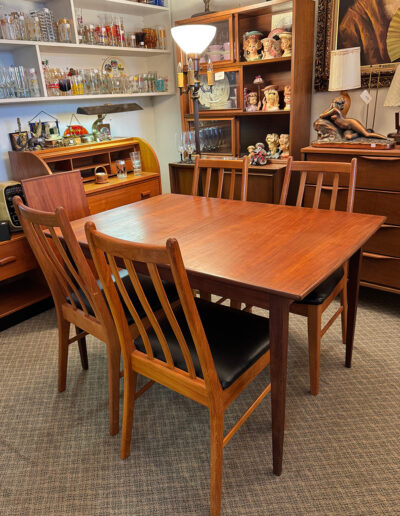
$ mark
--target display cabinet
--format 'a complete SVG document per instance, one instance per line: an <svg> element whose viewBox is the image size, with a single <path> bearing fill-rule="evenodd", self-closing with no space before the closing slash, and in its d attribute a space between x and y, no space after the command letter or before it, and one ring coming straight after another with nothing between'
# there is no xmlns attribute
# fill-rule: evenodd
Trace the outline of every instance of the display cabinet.
<svg viewBox="0 0 400 516"><path fill-rule="evenodd" d="M232 126L233 151L235 156L247 155L247 147L261 141L267 147L265 140L268 133L289 134L289 151L296 159L300 159L300 149L309 143L309 135L312 87L314 37L314 20L315 2L311 0L270 0L270 1L179 21L175 24L218 24L216 37L219 45L226 36L226 27L229 26L229 46L232 61L225 60L213 60L213 64L217 87L215 93L202 93L200 101L200 121L222 116L234 119ZM246 61L243 46L244 35L255 32L260 34L260 40L284 31L290 31L292 43L291 54L265 59L261 58L254 61ZM278 91L278 108L272 111L261 110L246 111L246 95L251 92L263 95L263 87L272 86ZM193 119L191 102L186 95L181 95L182 130L187 130L188 124ZM177 60L184 62L182 52L177 48ZM213 46L213 41L206 53L210 57L210 50ZM221 147L220 154L224 154L225 149ZM199 71L205 70L202 64ZM286 86L286 99L283 97Z"/></svg>

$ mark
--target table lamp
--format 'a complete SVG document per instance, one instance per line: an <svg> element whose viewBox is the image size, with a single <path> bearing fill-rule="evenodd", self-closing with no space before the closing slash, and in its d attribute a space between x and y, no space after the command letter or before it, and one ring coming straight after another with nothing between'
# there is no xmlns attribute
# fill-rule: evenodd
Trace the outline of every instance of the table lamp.
<svg viewBox="0 0 400 516"><path fill-rule="evenodd" d="M343 116L346 116L350 108L351 100L347 90L361 88L360 47L353 47L355 48L350 48L331 51L329 84L328 91L340 91L341 95L345 101L345 105L343 111Z"/></svg>
<svg viewBox="0 0 400 516"><path fill-rule="evenodd" d="M193 24L175 26L171 30L172 37L176 43L188 57L188 69L185 73L181 61L178 65L177 71L178 87L180 91L180 95L185 94L189 94L193 102L195 142L196 150L196 154L200 154L199 121L199 92L200 88L199 73L199 63L200 55L208 46L214 38L216 31L216 27L211 25ZM214 76L211 62L209 62L207 72L208 85L212 88L214 81ZM184 76L187 75L187 87L184 91Z"/></svg>
<svg viewBox="0 0 400 516"><path fill-rule="evenodd" d="M397 68L393 78L388 92L384 104L385 107L396 107L400 106L400 66L397 66ZM397 145L400 145L400 122L399 117L400 113L396 111L395 116L395 125L397 132L388 134L388 138L394 138Z"/></svg>

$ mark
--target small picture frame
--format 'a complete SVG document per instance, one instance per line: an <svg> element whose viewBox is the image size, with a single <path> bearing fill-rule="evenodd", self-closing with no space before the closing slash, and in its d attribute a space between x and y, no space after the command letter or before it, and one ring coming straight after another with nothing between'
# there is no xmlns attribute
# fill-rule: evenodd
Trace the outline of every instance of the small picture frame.
<svg viewBox="0 0 400 516"><path fill-rule="evenodd" d="M26 131L23 131L19 132L9 133L10 142L11 144L12 150L17 151L25 150L28 140L28 132Z"/></svg>
<svg viewBox="0 0 400 516"><path fill-rule="evenodd" d="M98 125L99 137L101 141L106 140L110 140L111 138L111 128L109 123L105 123L107 124L100 124Z"/></svg>

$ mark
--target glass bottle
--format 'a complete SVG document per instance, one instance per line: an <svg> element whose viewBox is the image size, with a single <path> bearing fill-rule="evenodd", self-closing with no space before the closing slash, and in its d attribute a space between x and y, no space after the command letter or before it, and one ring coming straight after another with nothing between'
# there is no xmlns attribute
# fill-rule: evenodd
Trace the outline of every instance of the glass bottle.
<svg viewBox="0 0 400 516"><path fill-rule="evenodd" d="M31 68L26 72L27 79L30 95L32 97L40 97L40 91L39 84L35 68Z"/></svg>
<svg viewBox="0 0 400 516"><path fill-rule="evenodd" d="M71 43L72 41L71 26L68 19L60 19L58 22L58 38L60 42L65 43Z"/></svg>

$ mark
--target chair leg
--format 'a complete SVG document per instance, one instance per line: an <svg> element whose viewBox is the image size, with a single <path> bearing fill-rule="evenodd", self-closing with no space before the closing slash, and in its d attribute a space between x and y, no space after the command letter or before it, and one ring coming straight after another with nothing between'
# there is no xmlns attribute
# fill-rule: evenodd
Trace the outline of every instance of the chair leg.
<svg viewBox="0 0 400 516"><path fill-rule="evenodd" d="M137 378L137 373L129 369L129 372L126 372L126 367L124 370L124 397L123 418L122 427L121 448L120 455L121 459L126 459L130 454L130 447L132 435L134 408L136 388Z"/></svg>
<svg viewBox="0 0 400 516"><path fill-rule="evenodd" d="M120 386L120 362L121 354L119 342L117 338L112 336L107 344L108 366L109 399L109 417L110 435L116 435L119 431L119 408Z"/></svg>
<svg viewBox="0 0 400 516"><path fill-rule="evenodd" d="M347 321L347 309L348 305L347 300L347 287L345 284L344 286L340 293L341 304L343 308L343 310L341 314L342 332L342 338L343 344L346 344Z"/></svg>
<svg viewBox="0 0 400 516"><path fill-rule="evenodd" d="M221 507L222 483L223 451L224 418L223 410L215 411L210 407L210 436L211 442L210 465L211 486L210 493L210 516L219 516Z"/></svg>
<svg viewBox="0 0 400 516"><path fill-rule="evenodd" d="M308 339L309 361L310 390L311 394L316 395L319 393L320 365L320 354L321 332L321 312L319 306L309 306L307 319L308 325Z"/></svg>
<svg viewBox="0 0 400 516"><path fill-rule="evenodd" d="M81 363L82 367L84 370L88 370L88 359L86 342L86 338L82 336L82 338L78 340L78 344L79 348ZM77 335L82 331L79 327L75 327L76 335Z"/></svg>
<svg viewBox="0 0 400 516"><path fill-rule="evenodd" d="M60 316L58 316L58 338L59 342L58 351L58 391L63 392L66 388L67 369L68 359L69 337L70 327L70 323Z"/></svg>

